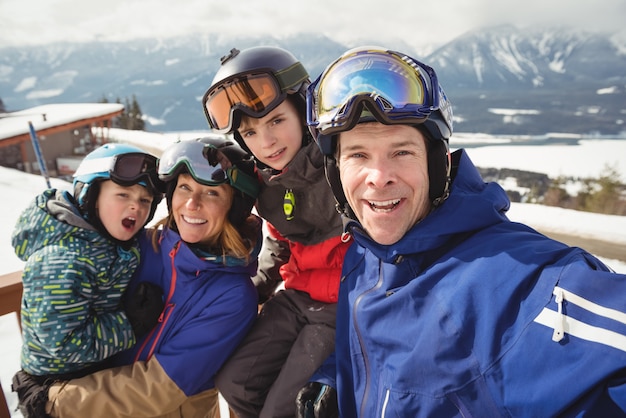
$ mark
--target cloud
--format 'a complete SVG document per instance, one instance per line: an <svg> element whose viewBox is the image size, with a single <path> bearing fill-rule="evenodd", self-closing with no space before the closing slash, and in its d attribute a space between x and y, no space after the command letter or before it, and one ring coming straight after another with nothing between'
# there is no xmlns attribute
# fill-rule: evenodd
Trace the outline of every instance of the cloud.
<svg viewBox="0 0 626 418"><path fill-rule="evenodd" d="M563 24L590 30L620 30L626 17L626 0L602 0L573 2L569 0L527 0L523 2L508 0L447 0L425 3L412 0L319 0L315 2L296 0L291 1L275 0L238 0L234 2L219 0L108 0L1 0L0 7L3 23L0 27L0 45L43 44L56 41L91 41L96 39L119 41L133 38L174 36L189 33L212 33L247 36L272 34L281 37L301 32L320 33L346 43L362 39L379 40L381 44L393 39L400 40L417 47L423 44L442 44L467 31L487 25L504 24L526 25L537 24Z"/></svg>

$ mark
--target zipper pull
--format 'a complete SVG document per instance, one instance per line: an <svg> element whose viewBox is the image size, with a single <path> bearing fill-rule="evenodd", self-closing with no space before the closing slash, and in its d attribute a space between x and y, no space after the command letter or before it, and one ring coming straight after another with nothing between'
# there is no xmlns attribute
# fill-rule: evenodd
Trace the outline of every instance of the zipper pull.
<svg viewBox="0 0 626 418"><path fill-rule="evenodd" d="M560 342L564 338L565 322L565 316L562 311L562 307L564 299L564 293L562 289L558 287L554 289L555 301L557 303L558 311L558 315L555 324L553 333L552 340L556 342Z"/></svg>
<svg viewBox="0 0 626 418"><path fill-rule="evenodd" d="M290 221L290 220L294 219L295 201L295 196L292 189L287 189L285 192L283 206L284 213L286 217L286 220Z"/></svg>
<svg viewBox="0 0 626 418"><path fill-rule="evenodd" d="M174 304L170 303L168 303L164 308L158 318L158 323L162 323L164 320L165 315L168 310L172 308L173 308Z"/></svg>

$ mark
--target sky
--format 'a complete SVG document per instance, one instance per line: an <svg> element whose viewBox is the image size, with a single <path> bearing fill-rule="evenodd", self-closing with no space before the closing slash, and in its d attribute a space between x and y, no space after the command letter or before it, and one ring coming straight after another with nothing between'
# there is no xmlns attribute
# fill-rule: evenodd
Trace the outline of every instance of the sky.
<svg viewBox="0 0 626 418"><path fill-rule="evenodd" d="M418 49L425 44L440 45L472 29L504 23L522 26L538 24L561 24L589 30L621 30L626 19L626 0L548 0L442 0L425 3L412 0L318 0L314 2L298 0L240 0L229 2L217 0L0 0L0 46L38 45L59 41L125 40L137 38L167 37L187 33L211 32L226 35L264 35L271 34L281 37L303 32L320 33L352 46L361 39L375 40L380 46L389 40L402 39Z"/></svg>
<svg viewBox="0 0 626 418"><path fill-rule="evenodd" d="M466 149L475 164L485 167L500 167L515 163L517 168L546 173L560 173L564 175L576 175L583 172L600 173L606 163L610 164L616 155L626 155L626 141L583 140L579 145L552 145L530 146L508 145L489 146ZM540 205L513 203L508 215L511 220L524 223L540 230L574 235L595 239L603 239L613 243L626 245L626 216L603 215ZM20 213L36 195L45 189L46 183L42 176L25 173L0 166L0 195L11 197L0 202L0 275L22 269L23 262L15 256L10 240L13 227ZM13 393L9 393L11 377L19 369L19 352L21 341L16 318L13 314L0 317L0 380L10 405L15 408L17 400ZM185 132L161 134L111 129L109 134L121 141L134 144L157 154L175 140L186 140L201 136L203 132ZM618 273L626 274L626 262L598 257ZM52 178L52 187L69 190L71 183ZM166 215L165 201L157 209L155 221ZM486 141L484 136L473 138L463 137L466 144ZM13 417L22 416L17 412L13 412ZM561 163L570 160L575 163Z"/></svg>

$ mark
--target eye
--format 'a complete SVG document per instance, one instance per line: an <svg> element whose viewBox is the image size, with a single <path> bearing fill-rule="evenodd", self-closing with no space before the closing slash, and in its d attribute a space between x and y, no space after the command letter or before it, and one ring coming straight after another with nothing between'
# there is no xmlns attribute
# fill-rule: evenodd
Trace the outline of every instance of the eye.
<svg viewBox="0 0 626 418"><path fill-rule="evenodd" d="M255 135L256 132L252 130L246 130L244 131L240 131L240 136L241 134L242 138L249 138Z"/></svg>

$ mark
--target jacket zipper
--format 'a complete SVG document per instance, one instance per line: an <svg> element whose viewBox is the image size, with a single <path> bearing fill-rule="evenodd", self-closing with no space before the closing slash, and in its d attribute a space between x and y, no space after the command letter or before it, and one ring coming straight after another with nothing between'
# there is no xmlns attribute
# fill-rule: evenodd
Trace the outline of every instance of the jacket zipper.
<svg viewBox="0 0 626 418"><path fill-rule="evenodd" d="M564 298L564 294L563 289L559 287L555 287L553 293L555 297L555 301L557 304L557 312L558 314L555 321L553 334L552 339L553 341L557 342L561 341L564 337L565 327L565 321L566 319L563 313L562 309Z"/></svg>
<svg viewBox="0 0 626 418"><path fill-rule="evenodd" d="M381 287L383 281L382 272L382 261L379 261L379 273L377 282L372 288L365 291L358 296L355 301L353 311L353 325L359 341L360 350L362 354L365 367L366 382L363 394L363 398L361 401L360 416L366 416L365 410L369 394L369 388L371 385L371 371L366 349L361 333L358 326L357 315L358 308L366 295Z"/></svg>
<svg viewBox="0 0 626 418"><path fill-rule="evenodd" d="M169 254L171 265L172 277L167 298L164 305L164 308L158 319L159 326L157 334L153 341L145 361L148 361L152 356L157 344L172 313L175 306L176 305L170 302L175 292L176 287L177 273L175 266L175 257L178 251L180 244L179 240L173 247ZM152 338L157 328L155 327L144 341L140 349L136 354L135 361L138 361L147 344Z"/></svg>
<svg viewBox="0 0 626 418"><path fill-rule="evenodd" d="M549 308L545 307L533 321L553 329L552 341L559 342L563 339L566 332L572 336L597 343L603 344L626 352L626 335L620 333L616 331L589 324L570 316L563 312L563 303L566 302L569 304L577 306L599 317L606 318L620 323L626 325L626 313L600 305L556 285L553 291L557 308L556 312Z"/></svg>

